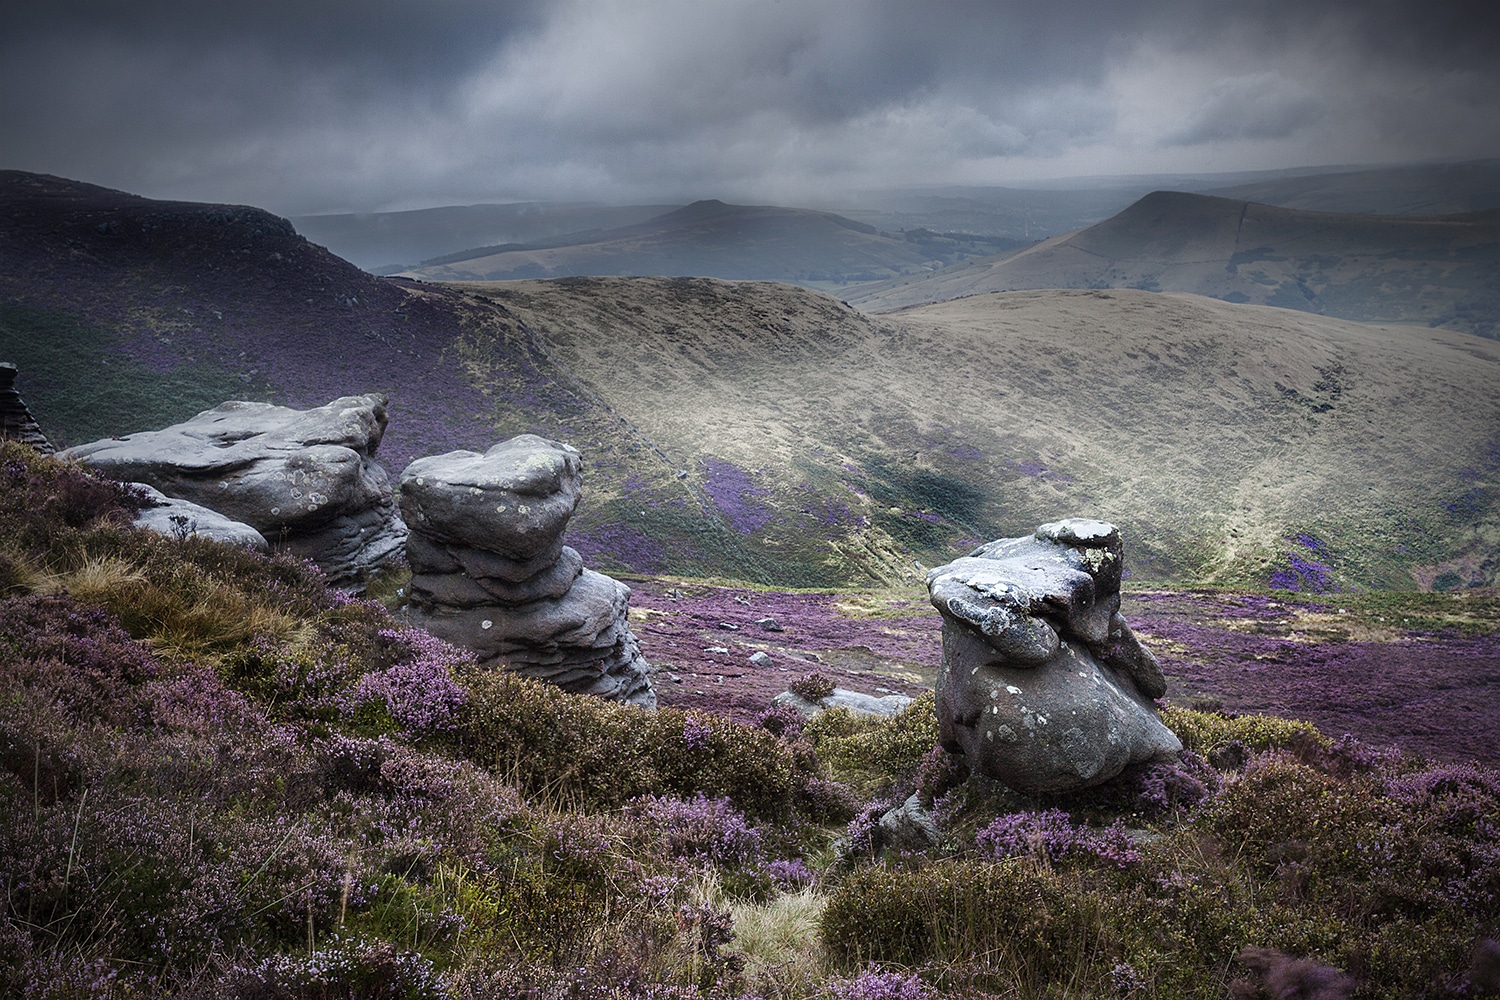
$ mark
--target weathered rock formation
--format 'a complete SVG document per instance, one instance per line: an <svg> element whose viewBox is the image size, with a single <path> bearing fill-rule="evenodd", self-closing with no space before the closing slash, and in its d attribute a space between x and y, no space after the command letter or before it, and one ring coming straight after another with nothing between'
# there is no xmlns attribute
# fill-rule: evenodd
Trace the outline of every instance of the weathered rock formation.
<svg viewBox="0 0 1500 1000"><path fill-rule="evenodd" d="M0 362L0 439L16 440L31 447L42 454L52 455L54 449L33 418L15 387L18 370L17 366L8 362Z"/></svg>
<svg viewBox="0 0 1500 1000"><path fill-rule="evenodd" d="M1025 792L1065 792L1103 783L1133 764L1172 759L1182 750L1179 740L1161 723L1150 700L1164 695L1166 683L1156 659L1139 642L1119 612L1124 549L1115 526L1099 521L1073 519L1043 525L1031 536L993 541L927 575L931 601L943 615L943 660L936 686L940 741L948 751L963 754L973 770Z"/></svg>
<svg viewBox="0 0 1500 1000"><path fill-rule="evenodd" d="M100 469L116 479L147 483L169 497L190 501L257 529L275 548L316 562L333 585L358 590L371 572L400 557L406 529L396 512L393 491L385 470L372 459L387 425L385 395L344 396L322 407L301 411L264 403L231 401L164 429L94 442L64 451L64 456Z"/></svg>
<svg viewBox="0 0 1500 1000"><path fill-rule="evenodd" d="M406 554L412 569L408 612L413 622L437 636L477 652L481 662L553 683L568 691L593 694L651 708L657 701L647 677L649 668L627 623L629 588L610 577L584 569L579 553L563 544L563 532L580 499L580 458L576 448L527 434L499 443L483 454L459 451L414 460L400 476L401 512L410 530Z"/></svg>
<svg viewBox="0 0 1500 1000"><path fill-rule="evenodd" d="M856 715L879 717L892 717L899 714L911 705L912 700L909 696L898 694L879 696L834 687L829 694L815 701L811 700L790 689L775 696L772 703L789 705L806 717L810 718L830 709L844 708Z"/></svg>
<svg viewBox="0 0 1500 1000"><path fill-rule="evenodd" d="M185 538L190 536L203 537L251 548L261 552L269 552L269 546L263 535L250 525L229 518L213 510L185 500L168 497L146 483L130 484L146 496L153 505L142 509L134 521L134 525L168 537Z"/></svg>

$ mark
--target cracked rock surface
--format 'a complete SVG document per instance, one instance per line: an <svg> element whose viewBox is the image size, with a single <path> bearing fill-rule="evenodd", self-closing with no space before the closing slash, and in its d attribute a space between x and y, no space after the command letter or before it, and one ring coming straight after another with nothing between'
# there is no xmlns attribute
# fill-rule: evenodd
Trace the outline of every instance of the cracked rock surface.
<svg viewBox="0 0 1500 1000"><path fill-rule="evenodd" d="M1065 793L1105 782L1132 765L1174 759L1182 750L1180 742L1160 721L1151 700L1165 695L1166 683L1155 657L1141 645L1119 612L1124 550L1117 529L1104 521L1071 519L1043 525L1031 536L995 540L927 574L931 602L943 616L943 660L935 687L941 743L951 752L962 753L974 770L1025 792Z"/></svg>
<svg viewBox="0 0 1500 1000"><path fill-rule="evenodd" d="M358 591L369 574L400 558L406 530L396 511L389 476L373 458L385 430L387 398L382 393L341 397L322 407L302 411L260 402L229 401L170 427L106 439L66 450L63 456L94 467L119 480L146 483L168 497L188 501L256 529L275 550L287 551L318 564L332 585Z"/></svg>
<svg viewBox="0 0 1500 1000"><path fill-rule="evenodd" d="M413 571L407 613L413 623L442 638L475 651L481 663L553 683L571 692L590 694L652 708L657 701L648 679L650 668L627 624L629 588L611 577L585 569L579 553L564 544L564 530L581 497L580 454L571 446L526 433L499 443L484 453L458 451L414 460L401 475L401 512L410 529L406 554Z"/></svg>

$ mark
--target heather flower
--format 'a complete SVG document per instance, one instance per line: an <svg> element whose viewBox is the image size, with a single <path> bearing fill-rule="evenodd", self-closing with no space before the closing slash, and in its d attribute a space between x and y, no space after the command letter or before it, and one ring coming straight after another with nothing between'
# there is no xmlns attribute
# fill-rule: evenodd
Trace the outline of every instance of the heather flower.
<svg viewBox="0 0 1500 1000"><path fill-rule="evenodd" d="M442 1000L448 995L441 978L430 962L417 953L399 951L388 942L343 941L335 935L310 955L280 955L268 957L251 966L230 970L221 984L226 996L242 1000L256 1000L267 997L339 996L360 997L401 997L405 1000Z"/></svg>
<svg viewBox="0 0 1500 1000"><path fill-rule="evenodd" d="M781 703L773 703L757 716L754 724L785 740L795 740L803 731L806 721L803 715L792 706Z"/></svg>
<svg viewBox="0 0 1500 1000"><path fill-rule="evenodd" d="M1184 750L1180 761L1157 763L1149 766L1135 776L1138 803L1147 813L1158 814L1189 810L1206 799L1219 784L1218 776L1198 754Z"/></svg>
<svg viewBox="0 0 1500 1000"><path fill-rule="evenodd" d="M765 863L764 870L778 890L791 891L812 883L816 875L799 857L787 860L776 860Z"/></svg>
<svg viewBox="0 0 1500 1000"><path fill-rule="evenodd" d="M688 712L684 715L682 736L685 744L690 750L702 750L709 746L713 736L713 727L693 714Z"/></svg>
<svg viewBox="0 0 1500 1000"><path fill-rule="evenodd" d="M190 665L171 678L147 682L141 690L143 720L161 729L184 731L205 735L214 730L255 724L264 718L261 712L239 693L227 687L218 676L206 668Z"/></svg>
<svg viewBox="0 0 1500 1000"><path fill-rule="evenodd" d="M762 530L770 521L774 512L761 501L772 494L770 490L755 485L746 472L731 463L717 459L706 459L704 490L735 531L744 536Z"/></svg>
<svg viewBox="0 0 1500 1000"><path fill-rule="evenodd" d="M879 822L882 816L896 805L893 801L884 798L871 801L848 823L842 841L845 851L854 856L873 856L880 846Z"/></svg>
<svg viewBox="0 0 1500 1000"><path fill-rule="evenodd" d="M348 693L339 697L339 704L345 716L358 716L362 709L376 704L385 710L398 727L413 735L434 735L453 730L455 717L465 700L464 690L453 679L456 673L473 666L473 655L418 629L385 629L376 633L394 662L382 669L365 673Z"/></svg>
<svg viewBox="0 0 1500 1000"><path fill-rule="evenodd" d="M1001 816L975 835L980 852L996 859L1018 856L1037 856L1056 863L1070 857L1093 856L1123 869L1139 860L1139 854L1120 822L1099 831L1072 823L1067 814L1058 808L1039 812L1022 812Z"/></svg>
<svg viewBox="0 0 1500 1000"><path fill-rule="evenodd" d="M1111 968L1110 979L1112 987L1118 996L1125 997L1145 988L1146 983L1137 970L1130 964L1126 962L1118 962Z"/></svg>
<svg viewBox="0 0 1500 1000"><path fill-rule="evenodd" d="M763 861L762 835L727 798L711 799L701 794L690 800L648 796L632 801L630 811L637 819L660 836L669 855L699 859L734 869L752 869Z"/></svg>
<svg viewBox="0 0 1500 1000"><path fill-rule="evenodd" d="M937 992L915 974L905 975L895 972L881 972L878 966L872 965L853 978L835 979L825 984L822 994L829 1000L936 1000Z"/></svg>

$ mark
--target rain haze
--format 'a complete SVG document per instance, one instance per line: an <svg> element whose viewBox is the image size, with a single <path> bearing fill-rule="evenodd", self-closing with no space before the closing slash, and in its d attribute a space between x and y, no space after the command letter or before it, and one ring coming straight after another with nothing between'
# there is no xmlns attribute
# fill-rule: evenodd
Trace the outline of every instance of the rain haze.
<svg viewBox="0 0 1500 1000"><path fill-rule="evenodd" d="M153 197L256 204L282 214L406 209L445 204L553 199L679 203L696 198L787 204L826 202L850 191L918 185L1016 185L1063 177L1248 170L1466 159L1500 155L1500 6L1487 2L1202 3L1165 0L903 3L874 0L623 0L272 2L222 5L186 0L25 0L9 6L0 57L0 166L62 175Z"/></svg>

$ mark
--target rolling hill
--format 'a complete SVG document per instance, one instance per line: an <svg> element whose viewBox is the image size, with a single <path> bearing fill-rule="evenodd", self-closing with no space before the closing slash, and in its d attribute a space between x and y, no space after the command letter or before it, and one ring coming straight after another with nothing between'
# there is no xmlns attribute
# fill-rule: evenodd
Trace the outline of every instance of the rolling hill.
<svg viewBox="0 0 1500 1000"><path fill-rule="evenodd" d="M1264 179L1198 191L1218 196L1310 211L1383 215L1410 215L1433 216L1470 213L1500 208L1500 159L1451 163L1427 164L1316 173L1291 177Z"/></svg>
<svg viewBox="0 0 1500 1000"><path fill-rule="evenodd" d="M523 246L486 248L458 253L401 273L407 277L446 281L493 280L594 275L700 276L839 285L931 270L960 259L989 253L1013 241L981 237L954 237L924 230L892 234L829 212L762 206L737 206L711 200L696 203L639 224Z"/></svg>
<svg viewBox="0 0 1500 1000"><path fill-rule="evenodd" d="M521 203L450 206L398 212L359 213L298 216L290 220L300 234L373 273L393 273L435 258L468 248L509 243L525 243L585 232L597 232L643 222L681 206L671 205L608 206L585 204L528 202Z"/></svg>
<svg viewBox="0 0 1500 1000"><path fill-rule="evenodd" d="M1494 583L1500 570L1500 381L1500 345L1464 334L1410 327L1370 326L1287 311L1136 291L1037 291L973 297L871 319L810 293L771 285L649 279L575 279L465 287L494 297L537 334L552 356L661 451L664 467L703 472L711 501L751 540L790 563L812 559L805 539L822 531L888 578L970 544L1076 512L1126 525L1138 579L1257 583L1291 567L1319 565L1346 583L1391 585ZM843 535L828 528L851 524L859 530Z"/></svg>
<svg viewBox="0 0 1500 1000"><path fill-rule="evenodd" d="M1296 312L1137 291L1040 291L978 296L874 318L815 291L783 284L679 278L577 278L448 286L373 277L299 237L285 221L252 208L155 202L50 177L0 174L0 358L21 364L20 392L59 445L164 425L231 397L311 406L348 392L386 391L392 420L380 457L395 471L416 455L477 447L525 430L572 442L585 453L586 495L569 540L604 571L716 576L794 587L909 582L972 544L1074 513L1114 519L1125 528L1139 582L1446 587L1496 583L1500 565L1500 344L1452 331L1359 324Z"/></svg>
<svg viewBox="0 0 1500 1000"><path fill-rule="evenodd" d="M1197 293L1231 302L1271 305L1363 321L1415 323L1495 336L1500 323L1500 210L1446 217L1370 216L1307 212L1202 195L1155 191L1108 221L1019 250L954 266L921 278L899 278L846 293L851 303L876 312L986 292L1046 288L1130 288Z"/></svg>

